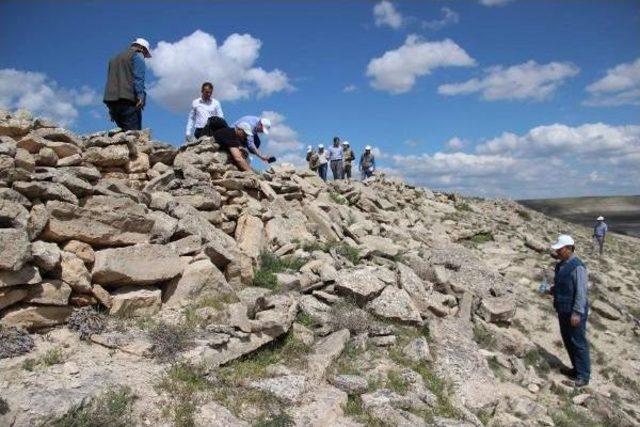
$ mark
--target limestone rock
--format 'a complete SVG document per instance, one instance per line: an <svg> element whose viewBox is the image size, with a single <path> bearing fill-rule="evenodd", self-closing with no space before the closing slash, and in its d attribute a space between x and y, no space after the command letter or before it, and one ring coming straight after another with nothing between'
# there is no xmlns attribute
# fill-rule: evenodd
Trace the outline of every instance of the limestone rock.
<svg viewBox="0 0 640 427"><path fill-rule="evenodd" d="M65 306L67 306L72 289L69 285L59 280L46 280L38 284L34 285L29 288L29 296L23 301L34 304Z"/></svg>
<svg viewBox="0 0 640 427"><path fill-rule="evenodd" d="M105 147L89 147L83 154L83 159L88 162L100 167L125 166L129 161L129 148L125 145L113 145Z"/></svg>
<svg viewBox="0 0 640 427"><path fill-rule="evenodd" d="M27 265L16 271L6 270L0 270L0 288L19 285L27 285L39 283L41 279L40 273L37 267L31 265Z"/></svg>
<svg viewBox="0 0 640 427"><path fill-rule="evenodd" d="M74 254L79 258L88 266L92 265L94 262L95 256L93 248L89 244L76 240L70 240L64 245L63 250Z"/></svg>
<svg viewBox="0 0 640 427"><path fill-rule="evenodd" d="M161 302L161 290L156 288L129 286L123 286L112 293L112 304L109 314L117 316L137 316L154 315L160 310Z"/></svg>
<svg viewBox="0 0 640 427"><path fill-rule="evenodd" d="M592 310L600 315L605 318L612 320L621 320L622 314L615 308L601 299L595 299L591 304Z"/></svg>
<svg viewBox="0 0 640 427"><path fill-rule="evenodd" d="M414 339L407 344L402 350L405 356L406 356L411 360L415 362L433 362L433 358L430 352L429 346L427 341L425 337L420 337Z"/></svg>
<svg viewBox="0 0 640 427"><path fill-rule="evenodd" d="M486 297L482 299L478 312L478 313L485 321L495 323L510 323L515 315L516 309L515 300L510 296L506 296L502 297Z"/></svg>
<svg viewBox="0 0 640 427"><path fill-rule="evenodd" d="M194 423L195 427L209 427L213 426L236 427L250 427L250 424L234 416L229 410L215 402L208 402L200 407L194 418Z"/></svg>
<svg viewBox="0 0 640 427"><path fill-rule="evenodd" d="M379 297L368 303L366 309L379 316L393 320L411 324L420 324L422 320L420 313L407 292L389 284L382 292Z"/></svg>
<svg viewBox="0 0 640 427"><path fill-rule="evenodd" d="M31 208L27 225L27 230L30 240L34 240L38 238L43 231L47 224L49 220L49 214L44 204L36 204Z"/></svg>
<svg viewBox="0 0 640 427"><path fill-rule="evenodd" d="M50 271L55 269L61 263L61 252L57 244L41 241L34 241L31 246L33 261L38 267L45 271Z"/></svg>
<svg viewBox="0 0 640 427"><path fill-rule="evenodd" d="M188 265L184 270L182 275L171 280L165 287L163 301L166 306L177 306L183 303L189 303L194 301L197 297L208 296L233 295L235 292L228 284L224 276L209 259L204 259Z"/></svg>
<svg viewBox="0 0 640 427"><path fill-rule="evenodd" d="M249 387L265 391L275 396L288 404L295 404L300 402L304 393L308 390L309 386L306 376L301 375L287 375L278 377L265 379L251 382Z"/></svg>
<svg viewBox="0 0 640 427"><path fill-rule="evenodd" d="M264 229L262 221L257 217L249 215L244 215L239 217L235 231L235 236L239 249L253 259L257 259L262 251L264 246Z"/></svg>
<svg viewBox="0 0 640 427"><path fill-rule="evenodd" d="M61 276L62 280L70 285L76 292L87 294L91 292L91 276L83 261L74 254L63 250L61 254L62 259L61 264Z"/></svg>
<svg viewBox="0 0 640 427"><path fill-rule="evenodd" d="M5 288L0 288L0 310L1 310L16 303L21 301L28 296L29 292L27 288L17 287L9 287Z"/></svg>
<svg viewBox="0 0 640 427"><path fill-rule="evenodd" d="M26 231L17 229L0 229L0 270L4 269L14 271L20 270L31 257L31 246Z"/></svg>
<svg viewBox="0 0 640 427"><path fill-rule="evenodd" d="M0 228L13 228L26 229L29 217L29 213L21 204L8 200L4 200L0 199Z"/></svg>
<svg viewBox="0 0 640 427"><path fill-rule="evenodd" d="M78 205L78 198L66 187L61 184L52 182L36 181L29 182L19 181L13 183L13 189L24 195L30 199L50 200L54 200L63 202L67 202L73 205Z"/></svg>
<svg viewBox="0 0 640 427"><path fill-rule="evenodd" d="M6 326L19 326L31 331L41 328L54 326L65 322L74 309L68 306L41 306L19 305L17 306L8 308L4 313L4 316L0 319L0 323Z"/></svg>
<svg viewBox="0 0 640 427"><path fill-rule="evenodd" d="M130 285L141 285L152 284L169 280L180 274L183 269L179 256L171 248L161 245L141 244L135 246L100 250L95 253L95 260L92 272L93 282L103 285L117 286Z"/></svg>
<svg viewBox="0 0 640 427"><path fill-rule="evenodd" d="M388 258L392 258L399 254L399 249L397 245L390 239L378 236L368 235L364 236L360 239L363 247L368 254L376 255Z"/></svg>
<svg viewBox="0 0 640 427"><path fill-rule="evenodd" d="M376 276L372 270L368 269L357 269L355 270L341 270L337 276L335 286L336 291L350 297L354 298L359 305L363 305L380 294L386 285Z"/></svg>
<svg viewBox="0 0 640 427"><path fill-rule="evenodd" d="M350 395L361 394L367 391L369 386L368 381L363 377L355 375L337 375L331 379L331 384Z"/></svg>

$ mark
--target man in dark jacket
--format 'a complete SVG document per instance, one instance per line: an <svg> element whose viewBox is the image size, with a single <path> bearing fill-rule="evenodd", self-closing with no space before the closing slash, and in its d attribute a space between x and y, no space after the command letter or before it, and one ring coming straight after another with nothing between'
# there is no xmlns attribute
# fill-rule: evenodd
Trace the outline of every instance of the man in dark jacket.
<svg viewBox="0 0 640 427"><path fill-rule="evenodd" d="M550 290L554 298L553 304L558 316L561 335L572 365L571 369L560 370L571 379L571 384L577 388L585 386L589 384L591 367L590 363L589 346L586 336L586 325L588 313L587 280L588 275L586 267L574 253L575 247L574 239L567 235L559 235L558 242L551 246L559 261L555 267L554 285Z"/></svg>
<svg viewBox="0 0 640 427"><path fill-rule="evenodd" d="M108 108L111 119L123 130L141 130L141 113L146 103L145 80L145 72L146 68L144 58L151 58L149 42L139 37L132 43L130 47L113 57L109 62L107 80L103 100Z"/></svg>

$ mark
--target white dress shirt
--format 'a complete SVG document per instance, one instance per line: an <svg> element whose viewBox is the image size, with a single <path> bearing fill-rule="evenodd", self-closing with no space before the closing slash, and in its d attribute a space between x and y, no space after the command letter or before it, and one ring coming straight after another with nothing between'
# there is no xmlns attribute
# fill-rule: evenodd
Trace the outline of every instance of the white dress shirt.
<svg viewBox="0 0 640 427"><path fill-rule="evenodd" d="M201 97L194 100L192 103L191 109L189 113L186 129L186 136L190 136L194 132L194 128L201 128L205 127L209 118L215 116L222 118L224 117L220 102L211 97L208 101L204 101Z"/></svg>

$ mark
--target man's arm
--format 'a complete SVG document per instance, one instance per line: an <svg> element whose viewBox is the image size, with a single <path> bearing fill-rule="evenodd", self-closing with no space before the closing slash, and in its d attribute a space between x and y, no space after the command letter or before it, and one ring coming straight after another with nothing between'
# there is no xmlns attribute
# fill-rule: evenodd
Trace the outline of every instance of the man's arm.
<svg viewBox="0 0 640 427"><path fill-rule="evenodd" d="M247 136L247 149L253 154L254 154L262 160L266 162L268 158L262 155L262 154L255 144L254 136L256 135L252 134Z"/></svg>
<svg viewBox="0 0 640 427"><path fill-rule="evenodd" d="M133 66L134 89L137 100L138 107L144 106L146 102L145 81L145 76L146 68L145 63L143 57L141 53L137 52L132 56Z"/></svg>
<svg viewBox="0 0 640 427"><path fill-rule="evenodd" d="M215 115L221 118L224 118L224 114L222 109L221 106L220 102L216 100L217 104L215 111Z"/></svg>
<svg viewBox="0 0 640 427"><path fill-rule="evenodd" d="M582 316L586 313L587 301L587 282L588 280L586 268L583 266L579 266L572 272L574 284L576 287L575 297L573 306L572 311Z"/></svg>
<svg viewBox="0 0 640 427"><path fill-rule="evenodd" d="M186 138L190 136L193 131L195 122L196 111L196 107L192 104L188 117L185 134Z"/></svg>

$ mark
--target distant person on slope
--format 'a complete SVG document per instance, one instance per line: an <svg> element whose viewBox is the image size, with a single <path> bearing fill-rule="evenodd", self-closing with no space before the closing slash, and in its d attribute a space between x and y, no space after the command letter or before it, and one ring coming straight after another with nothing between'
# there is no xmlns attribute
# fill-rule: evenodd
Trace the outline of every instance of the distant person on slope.
<svg viewBox="0 0 640 427"><path fill-rule="evenodd" d="M201 97L197 98L192 101L191 108L188 117L186 128L186 132L185 141L190 141L192 134L197 139L202 136L206 135L205 131L208 121L211 117L218 117L223 119L224 115L219 101L212 97L214 89L213 83L206 82L201 85Z"/></svg>
<svg viewBox="0 0 640 427"><path fill-rule="evenodd" d="M344 178L343 159L343 153L342 148L340 145L340 137L333 137L333 145L328 150L328 155L327 159L331 163L329 163L332 171L333 179L336 180Z"/></svg>
<svg viewBox="0 0 640 427"><path fill-rule="evenodd" d="M364 152L361 156L359 163L359 167L361 174L362 180L363 180L372 176L375 170L375 157L372 151L371 146L367 145Z"/></svg>
<svg viewBox="0 0 640 427"><path fill-rule="evenodd" d="M553 304L558 316L561 336L572 365L571 369L561 369L562 373L572 379L570 385L579 388L588 385L590 378L591 367L590 363L589 346L586 336L586 327L588 312L588 304L587 269L580 259L575 255L575 242L569 235L560 235L557 242L551 246L557 256L558 262L555 267L554 285L549 289L554 299Z"/></svg>
<svg viewBox="0 0 640 427"><path fill-rule="evenodd" d="M342 143L343 147L344 177L347 179L351 179L352 175L352 161L355 160L355 155L348 141L345 141Z"/></svg>
<svg viewBox="0 0 640 427"><path fill-rule="evenodd" d="M326 153L323 144L318 144L318 154L317 152L318 159L318 174L325 182L327 179L327 174L328 162Z"/></svg>
<svg viewBox="0 0 640 427"><path fill-rule="evenodd" d="M243 122L250 124L252 132L247 138L247 149L254 154L264 162L268 163L271 158L262 154L259 149L261 142L258 136L258 133L262 133L268 136L271 125L271 121L267 118L262 118L255 116L243 116L234 123L234 127Z"/></svg>
<svg viewBox="0 0 640 427"><path fill-rule="evenodd" d="M319 157L311 145L310 144L307 148L306 160L308 164L309 169L315 172L317 172L319 165Z"/></svg>
<svg viewBox="0 0 640 427"><path fill-rule="evenodd" d="M594 252L596 249L596 244L599 249L599 255L602 256L603 254L603 248L606 234L608 230L608 225L604 222L605 218L603 216L599 216L596 221L594 228L593 239L593 246Z"/></svg>
<svg viewBox="0 0 640 427"><path fill-rule="evenodd" d="M230 127L225 127L214 132L213 136L216 142L228 150L236 165L243 171L250 171L252 170L248 162L244 157L241 149L246 143L247 137L253 132L251 127L247 122L242 122L232 128Z"/></svg>
<svg viewBox="0 0 640 427"><path fill-rule="evenodd" d="M109 60L108 70L103 101L108 107L111 120L115 122L117 126L124 130L141 130L142 110L146 103L145 78L146 65L143 58L151 58L149 41L138 38L126 49Z"/></svg>

